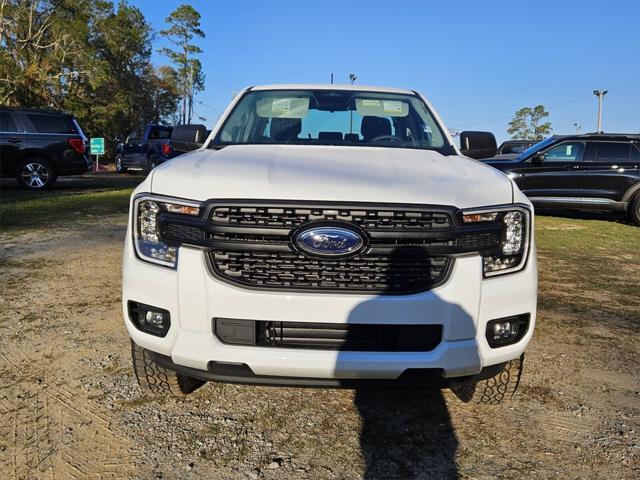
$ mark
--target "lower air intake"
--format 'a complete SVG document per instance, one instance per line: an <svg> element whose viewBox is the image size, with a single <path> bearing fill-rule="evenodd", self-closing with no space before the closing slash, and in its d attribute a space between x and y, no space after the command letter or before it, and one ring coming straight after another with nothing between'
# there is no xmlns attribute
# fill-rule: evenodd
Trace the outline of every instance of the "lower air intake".
<svg viewBox="0 0 640 480"><path fill-rule="evenodd" d="M432 351L442 340L442 325L404 325L348 324L268 321L259 321L217 318L214 322L215 333L223 343L233 345L309 349L353 351Z"/></svg>

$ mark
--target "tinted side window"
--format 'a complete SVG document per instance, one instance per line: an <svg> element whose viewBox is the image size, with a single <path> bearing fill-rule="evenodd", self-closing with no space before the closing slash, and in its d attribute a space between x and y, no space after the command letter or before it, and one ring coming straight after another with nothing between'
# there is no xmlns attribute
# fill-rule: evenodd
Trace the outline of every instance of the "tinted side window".
<svg viewBox="0 0 640 480"><path fill-rule="evenodd" d="M5 112L0 112L0 132L19 132L10 114Z"/></svg>
<svg viewBox="0 0 640 480"><path fill-rule="evenodd" d="M564 142L548 150L543 154L545 162L571 162L582 161L583 155L585 150L585 146L584 142Z"/></svg>
<svg viewBox="0 0 640 480"><path fill-rule="evenodd" d="M63 134L70 133L74 134L77 133L75 126L69 117L57 115L35 114L27 114L27 117L35 129L35 132L40 133L46 133Z"/></svg>
<svg viewBox="0 0 640 480"><path fill-rule="evenodd" d="M522 153L525 149L527 145L519 144L509 144L504 146L500 153L505 154L518 154Z"/></svg>
<svg viewBox="0 0 640 480"><path fill-rule="evenodd" d="M640 142L635 142L637 143L632 144L631 151L631 161L634 162L640 162Z"/></svg>
<svg viewBox="0 0 640 480"><path fill-rule="evenodd" d="M591 142L590 145L592 153L590 156L590 161L612 163L623 163L630 162L631 144L626 142Z"/></svg>

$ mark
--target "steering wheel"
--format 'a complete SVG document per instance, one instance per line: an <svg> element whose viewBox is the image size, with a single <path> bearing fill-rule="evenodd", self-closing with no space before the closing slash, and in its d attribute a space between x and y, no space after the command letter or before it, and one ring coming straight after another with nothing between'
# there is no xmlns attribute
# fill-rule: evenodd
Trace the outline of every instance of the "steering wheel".
<svg viewBox="0 0 640 480"><path fill-rule="evenodd" d="M369 140L367 143L386 140L394 142L405 142L405 140L397 136L389 134L387 134L383 135L377 136Z"/></svg>

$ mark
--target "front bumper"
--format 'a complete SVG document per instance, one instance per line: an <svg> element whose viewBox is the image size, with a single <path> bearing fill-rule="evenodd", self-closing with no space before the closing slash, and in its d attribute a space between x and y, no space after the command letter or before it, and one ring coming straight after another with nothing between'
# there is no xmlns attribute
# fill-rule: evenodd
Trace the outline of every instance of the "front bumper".
<svg viewBox="0 0 640 480"><path fill-rule="evenodd" d="M476 376L486 368L520 357L534 332L537 288L535 245L531 245L531 252L525 269L516 273L483 280L481 258L476 254L456 258L452 273L446 283L430 291L404 296L380 295L291 293L248 290L219 281L210 274L202 250L180 247L177 270L155 266L139 260L133 251L131 235L129 231L125 245L123 268L123 311L126 326L133 341L144 348L170 359L174 368L202 378L216 379L210 375L213 365L244 365L256 376L307 379L309 383L337 380L393 380L414 369L437 371L444 378ZM212 319L216 317L275 321L399 324L439 324L443 326L443 341L431 352L378 352L314 350L225 345L212 332ZM524 313L531 313L531 322L526 335L518 343L498 348L490 348L485 337L486 323L490 320ZM171 313L171 326L166 336L161 338L141 332L129 321L126 304L130 300L163 308Z"/></svg>

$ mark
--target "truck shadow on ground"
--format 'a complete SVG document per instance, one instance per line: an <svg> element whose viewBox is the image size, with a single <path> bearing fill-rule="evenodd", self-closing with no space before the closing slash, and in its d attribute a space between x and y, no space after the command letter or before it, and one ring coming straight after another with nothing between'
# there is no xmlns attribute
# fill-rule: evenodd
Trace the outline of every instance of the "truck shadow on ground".
<svg viewBox="0 0 640 480"><path fill-rule="evenodd" d="M362 420L360 444L365 466L363 479L458 479L458 471L455 459L458 443L442 391L443 382L440 369L408 368L400 378L410 382L413 378L412 387L401 384L385 384L356 388L354 402ZM397 295L397 281L403 282L402 272L415 267L407 265L419 258L422 263L430 254L428 249L420 247L397 247L390 253L386 276L395 286L355 306L350 313L347 323L421 324L425 318L441 319L444 325L442 335L457 338L474 338L475 326L472 318L463 306L449 302L433 291L429 295ZM424 345L431 337L413 330L404 330L395 334L385 328L381 334L385 343L397 341L405 349L408 363L420 364L423 355L415 345ZM353 352L340 352L335 369L348 371L354 364ZM359 341L353 327L347 334L347 340ZM433 348L441 341L439 333ZM431 268L419 262L420 268ZM434 356L427 350L423 356Z"/></svg>
<svg viewBox="0 0 640 480"><path fill-rule="evenodd" d="M442 393L438 390L394 389L357 389L355 393L355 405L362 419L362 428L360 436L360 443L365 466L363 478L368 480L379 479L458 479L455 457L458 443Z"/></svg>

